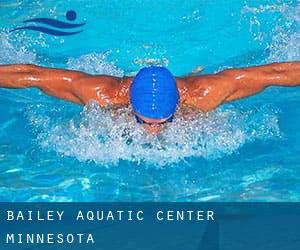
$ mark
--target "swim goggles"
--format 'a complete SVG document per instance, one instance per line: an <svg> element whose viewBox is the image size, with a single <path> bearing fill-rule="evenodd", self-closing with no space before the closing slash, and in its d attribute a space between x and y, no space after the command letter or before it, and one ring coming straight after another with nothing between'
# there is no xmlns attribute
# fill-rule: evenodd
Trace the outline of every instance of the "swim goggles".
<svg viewBox="0 0 300 250"><path fill-rule="evenodd" d="M162 124L169 123L173 122L174 118L174 115L173 115L165 121L161 123L150 123L146 122L136 115L135 114L135 118L137 122L137 123L142 124L152 125L153 124Z"/></svg>

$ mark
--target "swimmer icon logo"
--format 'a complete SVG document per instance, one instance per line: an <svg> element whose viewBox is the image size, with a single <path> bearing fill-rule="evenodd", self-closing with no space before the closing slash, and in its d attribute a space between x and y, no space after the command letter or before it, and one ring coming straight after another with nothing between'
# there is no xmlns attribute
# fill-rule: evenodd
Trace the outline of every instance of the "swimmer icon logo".
<svg viewBox="0 0 300 250"><path fill-rule="evenodd" d="M35 18L31 19L28 19L22 22L26 23L31 23L35 25L29 25L16 28L9 32L13 32L19 30L31 30L45 33L50 35L57 36L65 36L74 35L79 33L83 31L84 30L70 31L85 25L85 23L74 24L74 23L60 21L55 19L47 18ZM68 11L67 11L65 16L68 21L72 21L76 20L77 16L77 14L74 10L70 10ZM43 24L51 27L48 27L50 28L39 25L39 24Z"/></svg>

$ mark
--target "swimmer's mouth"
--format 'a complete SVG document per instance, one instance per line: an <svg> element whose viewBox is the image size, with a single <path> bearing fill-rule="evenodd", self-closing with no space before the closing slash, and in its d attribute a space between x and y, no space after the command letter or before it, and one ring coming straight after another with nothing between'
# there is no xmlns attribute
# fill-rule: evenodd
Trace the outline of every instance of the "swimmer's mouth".
<svg viewBox="0 0 300 250"><path fill-rule="evenodd" d="M166 120L167 121L159 122L152 122L150 123L145 121L139 117L140 116L135 115L136 122L140 124L153 125L160 125L173 122L174 118L174 115L173 115Z"/></svg>

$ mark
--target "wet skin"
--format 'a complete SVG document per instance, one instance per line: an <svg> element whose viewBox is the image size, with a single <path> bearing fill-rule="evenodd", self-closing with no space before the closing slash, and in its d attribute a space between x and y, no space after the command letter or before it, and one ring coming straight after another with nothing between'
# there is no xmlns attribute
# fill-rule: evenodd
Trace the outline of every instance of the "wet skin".
<svg viewBox="0 0 300 250"><path fill-rule="evenodd" d="M180 95L180 105L184 105L191 108L198 109L204 112L208 112L213 110L223 103L232 101L256 94L269 86L296 86L300 84L300 62L285 62L245 68L231 69L225 70L215 74L193 76L181 77L176 78L177 85ZM67 100L75 103L84 105L90 100L95 100L103 107L109 104L119 106L129 105L129 88L133 77L125 77L121 78L103 75L92 75L82 72L60 69L48 68L27 64L18 64L14 65L0 65L0 88L29 88L33 87L38 88L48 95ZM143 124L144 128L152 134L157 134L160 130L165 120L150 119L146 117L139 117L151 125Z"/></svg>

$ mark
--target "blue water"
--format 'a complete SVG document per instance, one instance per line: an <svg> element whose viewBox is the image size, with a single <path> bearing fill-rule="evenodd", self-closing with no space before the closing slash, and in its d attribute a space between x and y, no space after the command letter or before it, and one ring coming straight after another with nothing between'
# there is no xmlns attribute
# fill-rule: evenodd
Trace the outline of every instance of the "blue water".
<svg viewBox="0 0 300 250"><path fill-rule="evenodd" d="M300 201L300 121L300 89L273 87L256 96L224 105L206 117L202 113L191 111L185 116L178 113L176 121L157 137L149 136L130 117L130 107L117 110L102 109L92 102L82 107L44 95L36 89L16 90L0 89L0 201ZM80 70L92 73L121 76L125 74L134 75L141 66L157 63L167 66L176 75L186 75L199 65L204 66L204 73L212 73L226 68L300 59L300 1L269 1L255 0L229 2L224 0L194 1L107 0L99 1L35 1L5 0L0 2L0 64L21 63L32 63L47 66ZM65 13L69 10L77 11L76 23L86 22L82 33L67 37L56 37L31 31L8 32L16 27L24 25L23 21L29 18L50 17L66 22Z"/></svg>

